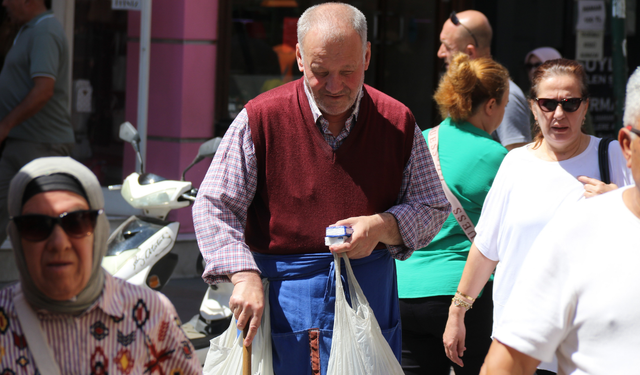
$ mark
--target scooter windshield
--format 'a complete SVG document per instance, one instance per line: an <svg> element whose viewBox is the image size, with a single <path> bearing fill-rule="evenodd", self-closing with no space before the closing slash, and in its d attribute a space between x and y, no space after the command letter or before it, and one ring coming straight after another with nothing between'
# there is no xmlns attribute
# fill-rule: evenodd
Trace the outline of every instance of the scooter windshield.
<svg viewBox="0 0 640 375"><path fill-rule="evenodd" d="M163 225L154 223L147 220L142 220L137 217L132 220L120 231L109 242L106 256L115 256L124 251L138 248L141 244L152 236L165 226Z"/></svg>

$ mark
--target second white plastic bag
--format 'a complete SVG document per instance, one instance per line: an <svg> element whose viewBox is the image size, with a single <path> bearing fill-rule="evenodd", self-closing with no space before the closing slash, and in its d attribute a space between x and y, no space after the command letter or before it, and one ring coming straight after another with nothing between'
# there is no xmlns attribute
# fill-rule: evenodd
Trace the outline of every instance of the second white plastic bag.
<svg viewBox="0 0 640 375"><path fill-rule="evenodd" d="M335 316L332 343L328 367L327 375L404 375L403 371L399 363L384 336L369 304L353 273L348 257L343 254L339 256L334 254L336 286ZM340 258L345 260L346 276L349 287L351 306L347 302L341 279L341 266Z"/></svg>

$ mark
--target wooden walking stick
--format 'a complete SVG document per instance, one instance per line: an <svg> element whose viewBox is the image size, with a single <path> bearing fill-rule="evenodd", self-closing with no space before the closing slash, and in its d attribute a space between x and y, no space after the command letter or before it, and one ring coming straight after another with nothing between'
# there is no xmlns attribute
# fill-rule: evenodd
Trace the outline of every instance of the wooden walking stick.
<svg viewBox="0 0 640 375"><path fill-rule="evenodd" d="M242 375L251 375L251 345L247 346L246 347L243 343L243 366ZM248 321L243 331L243 340L245 339L248 333L249 327L249 323Z"/></svg>

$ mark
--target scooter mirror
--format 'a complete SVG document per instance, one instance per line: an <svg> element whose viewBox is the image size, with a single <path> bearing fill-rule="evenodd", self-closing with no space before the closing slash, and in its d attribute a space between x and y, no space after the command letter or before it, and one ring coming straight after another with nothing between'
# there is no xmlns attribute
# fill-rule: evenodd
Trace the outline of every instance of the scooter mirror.
<svg viewBox="0 0 640 375"><path fill-rule="evenodd" d="M183 171L181 180L185 182L185 176L187 171L196 164L205 158L214 156L219 146L222 139L221 137L216 137L202 144L199 149L198 153L193 162Z"/></svg>
<svg viewBox="0 0 640 375"><path fill-rule="evenodd" d="M202 144L199 149L198 154L197 156L203 158L208 157L212 157L215 153L217 150L222 139L223 138L217 137L216 137Z"/></svg>
<svg viewBox="0 0 640 375"><path fill-rule="evenodd" d="M140 141L140 137L139 134L135 128L129 121L125 122L120 125L119 134L120 139L129 143L136 142L136 143Z"/></svg>

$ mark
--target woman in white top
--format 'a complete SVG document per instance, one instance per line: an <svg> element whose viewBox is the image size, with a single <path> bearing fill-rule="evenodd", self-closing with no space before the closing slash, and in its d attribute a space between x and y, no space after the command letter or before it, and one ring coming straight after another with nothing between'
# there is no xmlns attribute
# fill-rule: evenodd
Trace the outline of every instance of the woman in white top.
<svg viewBox="0 0 640 375"><path fill-rule="evenodd" d="M477 233L458 287L463 300L452 303L443 339L447 356L453 361L462 365L461 357L465 349L465 335L464 316L495 268L494 291L494 333L500 322L500 317L524 259L538 234L560 208L582 199L600 194L632 183L632 178L617 142L612 142L609 146L611 184L601 183L598 165L598 138L582 133L581 129L589 104L586 75L581 65L572 60L559 59L546 61L534 73L529 102L539 131L533 143L514 150L506 156L485 201L477 228ZM555 364L543 364L539 368L556 372Z"/></svg>

